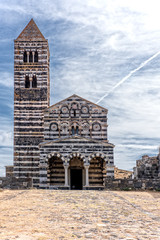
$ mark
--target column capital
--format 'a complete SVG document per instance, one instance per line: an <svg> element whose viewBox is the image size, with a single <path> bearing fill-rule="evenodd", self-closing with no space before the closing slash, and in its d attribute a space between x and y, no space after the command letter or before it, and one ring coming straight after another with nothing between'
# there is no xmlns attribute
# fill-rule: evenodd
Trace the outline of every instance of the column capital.
<svg viewBox="0 0 160 240"><path fill-rule="evenodd" d="M90 167L90 164L84 164L84 168L87 169Z"/></svg>
<svg viewBox="0 0 160 240"><path fill-rule="evenodd" d="M64 168L68 168L69 167L69 163L63 163Z"/></svg>

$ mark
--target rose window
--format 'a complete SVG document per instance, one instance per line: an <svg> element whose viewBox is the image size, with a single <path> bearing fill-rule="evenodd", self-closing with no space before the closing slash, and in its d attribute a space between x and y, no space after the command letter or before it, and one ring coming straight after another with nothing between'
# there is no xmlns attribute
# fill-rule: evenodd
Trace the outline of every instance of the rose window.
<svg viewBox="0 0 160 240"><path fill-rule="evenodd" d="M68 113L68 108L65 106L61 108L62 113Z"/></svg>
<svg viewBox="0 0 160 240"><path fill-rule="evenodd" d="M99 123L95 123L94 125L93 123L93 130L96 131L100 131L101 129L101 127Z"/></svg>
<svg viewBox="0 0 160 240"><path fill-rule="evenodd" d="M53 131L57 131L58 127L56 123L52 123L54 124L51 124L50 129Z"/></svg>
<svg viewBox="0 0 160 240"><path fill-rule="evenodd" d="M88 112L88 108L85 106L83 106L82 109L82 113L87 114Z"/></svg>
<svg viewBox="0 0 160 240"><path fill-rule="evenodd" d="M85 123L83 126L83 130L85 131L89 131L89 124Z"/></svg>

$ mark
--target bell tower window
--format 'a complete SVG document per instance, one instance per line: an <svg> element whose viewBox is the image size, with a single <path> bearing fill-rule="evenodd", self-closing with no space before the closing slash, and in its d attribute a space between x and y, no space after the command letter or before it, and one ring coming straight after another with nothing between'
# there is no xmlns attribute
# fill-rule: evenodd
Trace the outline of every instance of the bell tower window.
<svg viewBox="0 0 160 240"><path fill-rule="evenodd" d="M25 50L23 57L23 60L26 64L27 60L27 52Z"/></svg>
<svg viewBox="0 0 160 240"><path fill-rule="evenodd" d="M33 77L32 84L32 88L37 88L37 79L35 75Z"/></svg>
<svg viewBox="0 0 160 240"><path fill-rule="evenodd" d="M26 76L25 79L25 88L30 88L30 85L29 76Z"/></svg>
<svg viewBox="0 0 160 240"><path fill-rule="evenodd" d="M38 62L38 52L36 50L34 57L34 62Z"/></svg>
<svg viewBox="0 0 160 240"><path fill-rule="evenodd" d="M29 57L29 62L33 62L33 56L31 51L30 50Z"/></svg>

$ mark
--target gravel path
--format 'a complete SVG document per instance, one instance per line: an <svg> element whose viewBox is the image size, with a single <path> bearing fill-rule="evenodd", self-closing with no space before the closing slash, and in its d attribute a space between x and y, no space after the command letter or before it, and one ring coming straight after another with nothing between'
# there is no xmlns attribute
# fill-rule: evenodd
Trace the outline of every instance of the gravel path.
<svg viewBox="0 0 160 240"><path fill-rule="evenodd" d="M9 190L0 191L0 240L10 240L14 239L19 240L57 240L80 239L99 239L116 240L126 239L153 240L160 240L160 192L130 192L108 191L65 191L43 190L19 190L15 191Z"/></svg>

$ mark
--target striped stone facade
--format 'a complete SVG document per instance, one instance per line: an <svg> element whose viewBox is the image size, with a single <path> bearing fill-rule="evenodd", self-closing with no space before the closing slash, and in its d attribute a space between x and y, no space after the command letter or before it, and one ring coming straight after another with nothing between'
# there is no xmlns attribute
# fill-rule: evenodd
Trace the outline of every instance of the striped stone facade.
<svg viewBox="0 0 160 240"><path fill-rule="evenodd" d="M107 136L107 114L108 110L76 95L74 95L54 105L49 107L50 91L49 62L49 51L48 42L44 37L32 19L26 27L15 41L14 54L14 176L18 178L32 178L33 187L50 188L85 189L92 188L103 188L107 177L114 178L114 166L113 151L114 145L109 142Z"/></svg>
<svg viewBox="0 0 160 240"><path fill-rule="evenodd" d="M70 97L50 107L44 111L44 141L40 145L40 188L46 188L53 187L57 188L61 187L72 188L71 180L72 176L71 171L73 169L81 171L82 185L81 189L88 188L100 188L104 186L105 178L108 177L114 177L114 166L113 151L114 145L108 142L107 137L107 110L76 95Z"/></svg>
<svg viewBox="0 0 160 240"><path fill-rule="evenodd" d="M14 175L19 178L32 177L33 181L33 186L37 187L39 184L39 143L43 141L44 134L43 117L43 110L49 106L50 90L49 65L49 54L48 41L43 36L35 23L32 19L16 40L14 42Z"/></svg>

